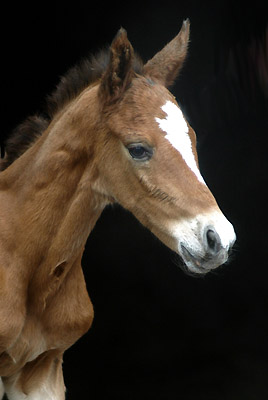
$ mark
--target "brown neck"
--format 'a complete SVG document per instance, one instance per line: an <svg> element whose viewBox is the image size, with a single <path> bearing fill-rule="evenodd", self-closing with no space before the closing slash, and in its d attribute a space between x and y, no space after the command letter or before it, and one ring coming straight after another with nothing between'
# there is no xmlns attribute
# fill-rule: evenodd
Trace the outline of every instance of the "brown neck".
<svg viewBox="0 0 268 400"><path fill-rule="evenodd" d="M30 277L42 265L52 273L59 264L68 262L80 254L90 232L108 201L93 188L97 180L97 170L94 166L94 126L91 120L84 121L82 115L89 115L85 108L93 102L84 101L81 96L80 105L78 100L69 106L66 110L56 117L48 129L36 143L7 169L0 174L0 199L1 205L0 218L5 237L0 235L0 245L12 260L21 265L31 265Z"/></svg>

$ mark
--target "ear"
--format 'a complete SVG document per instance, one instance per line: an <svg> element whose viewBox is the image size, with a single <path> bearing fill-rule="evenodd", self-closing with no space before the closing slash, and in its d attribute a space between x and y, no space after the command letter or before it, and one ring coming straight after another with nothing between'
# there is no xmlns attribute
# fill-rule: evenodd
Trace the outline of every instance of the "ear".
<svg viewBox="0 0 268 400"><path fill-rule="evenodd" d="M99 93L103 101L107 103L111 103L119 99L131 82L133 75L133 71L132 67L133 59L134 54L132 46L127 37L126 32L122 27L118 32L111 45L110 50L110 58L109 63L107 69L102 78L100 86Z"/></svg>
<svg viewBox="0 0 268 400"><path fill-rule="evenodd" d="M149 76L153 79L161 82L163 85L168 86L172 85L178 74L181 68L186 57L189 39L190 23L188 19L183 22L182 27L178 35L170 42L150 60L145 64L144 69L144 73Z"/></svg>

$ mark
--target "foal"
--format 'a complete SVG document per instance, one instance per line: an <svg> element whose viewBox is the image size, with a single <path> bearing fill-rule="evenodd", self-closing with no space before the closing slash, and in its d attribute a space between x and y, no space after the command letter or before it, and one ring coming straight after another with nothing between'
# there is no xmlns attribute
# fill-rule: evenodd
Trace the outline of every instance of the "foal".
<svg viewBox="0 0 268 400"><path fill-rule="evenodd" d="M185 119L174 97L167 89L175 79L186 57L189 33L189 22L185 21L179 34L148 62L144 66L134 53L125 31L121 29L113 41L109 51L71 70L63 79L49 101L49 117L34 116L21 125L7 143L7 154L1 162L0 187L0 372L2 387L10 400L64 400L65 390L62 373L62 354L69 347L90 328L93 317L93 308L88 296L81 266L81 259L86 241L105 205L116 202L130 211L165 244L179 254L190 272L204 274L225 262L235 239L233 227L222 214L199 171L196 150L195 133Z"/></svg>

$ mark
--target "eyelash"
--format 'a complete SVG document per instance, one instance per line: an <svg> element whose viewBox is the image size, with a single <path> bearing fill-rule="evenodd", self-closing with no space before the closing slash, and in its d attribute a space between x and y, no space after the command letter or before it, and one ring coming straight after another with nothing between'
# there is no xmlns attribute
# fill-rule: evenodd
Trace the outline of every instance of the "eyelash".
<svg viewBox="0 0 268 400"><path fill-rule="evenodd" d="M129 153L134 160L137 161L143 162L148 161L152 158L153 154L153 150L150 146L142 144L143 143L134 143L127 146Z"/></svg>

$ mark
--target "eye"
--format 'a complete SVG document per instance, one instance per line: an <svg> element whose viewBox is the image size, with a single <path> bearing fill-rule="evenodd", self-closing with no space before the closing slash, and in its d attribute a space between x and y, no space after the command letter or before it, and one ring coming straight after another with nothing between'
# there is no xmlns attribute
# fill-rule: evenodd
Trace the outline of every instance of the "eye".
<svg viewBox="0 0 268 400"><path fill-rule="evenodd" d="M150 160L153 154L153 149L150 147L146 145L146 146L142 144L136 143L138 144L131 144L127 146L127 148L132 158L137 161L146 161Z"/></svg>

